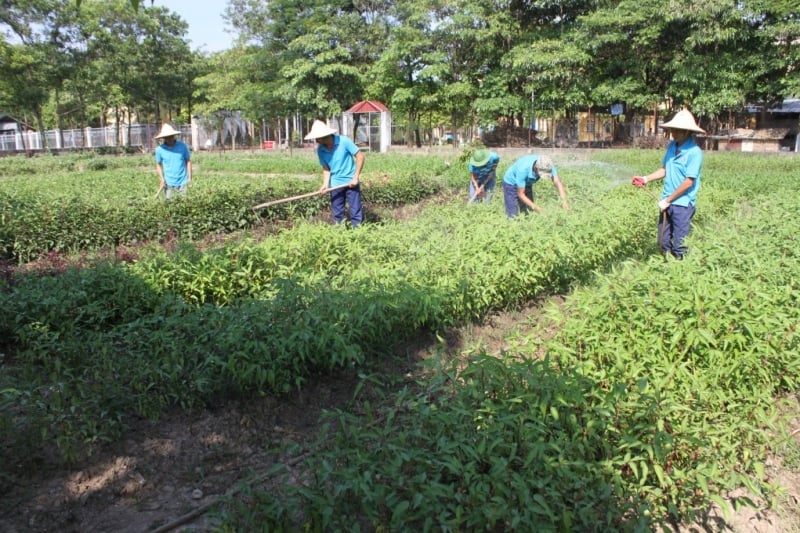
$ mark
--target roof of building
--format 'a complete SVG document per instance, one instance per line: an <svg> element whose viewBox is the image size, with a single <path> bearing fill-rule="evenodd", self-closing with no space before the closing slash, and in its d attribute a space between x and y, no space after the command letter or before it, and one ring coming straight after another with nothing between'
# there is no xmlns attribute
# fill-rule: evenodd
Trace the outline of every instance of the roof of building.
<svg viewBox="0 0 800 533"><path fill-rule="evenodd" d="M753 140L781 140L796 132L793 128L771 128L749 129L740 128L726 131L721 131L711 138L724 139Z"/></svg>
<svg viewBox="0 0 800 533"><path fill-rule="evenodd" d="M788 99L785 99L780 106L773 107L768 110L771 113L800 113L800 98L792 98Z"/></svg>
<svg viewBox="0 0 800 533"><path fill-rule="evenodd" d="M388 108L382 103L378 101L372 100L365 100L355 104L351 108L346 111L349 113L378 113L388 111Z"/></svg>

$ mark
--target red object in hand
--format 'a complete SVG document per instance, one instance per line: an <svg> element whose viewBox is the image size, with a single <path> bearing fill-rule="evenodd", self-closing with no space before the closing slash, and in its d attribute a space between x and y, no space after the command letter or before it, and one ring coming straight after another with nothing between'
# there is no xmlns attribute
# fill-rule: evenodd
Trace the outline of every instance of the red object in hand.
<svg viewBox="0 0 800 533"><path fill-rule="evenodd" d="M631 182L633 186L641 188L645 186L646 184L645 178L639 176L635 176L632 178L632 182Z"/></svg>

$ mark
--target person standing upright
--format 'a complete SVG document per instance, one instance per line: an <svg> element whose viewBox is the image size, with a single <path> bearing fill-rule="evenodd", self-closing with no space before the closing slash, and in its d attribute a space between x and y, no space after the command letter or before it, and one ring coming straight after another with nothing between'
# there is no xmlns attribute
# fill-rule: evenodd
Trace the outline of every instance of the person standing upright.
<svg viewBox="0 0 800 533"><path fill-rule="evenodd" d="M696 210L697 195L700 188L703 158L703 154L693 137L694 133L706 133L697 124L691 112L687 110L681 110L670 120L661 126L670 132L672 139L668 146L660 168L645 176L634 176L631 183L637 187L644 187L651 181L664 180L662 191L658 205L661 215L658 224L659 241L662 255L670 254L677 259L683 259L688 250L684 242L690 231L691 222Z"/></svg>
<svg viewBox="0 0 800 533"><path fill-rule="evenodd" d="M155 138L164 140L155 149L156 172L160 180L159 192L164 189L166 200L170 201L175 194L185 195L192 178L192 166L190 152L186 144L178 139L180 132L176 130L168 123L164 123L159 134Z"/></svg>
<svg viewBox="0 0 800 533"><path fill-rule="evenodd" d="M364 220L360 177L365 159L364 155L351 139L338 133L320 120L315 120L309 133L305 136L305 140L315 140L317 144L317 155L323 170L322 184L319 192L324 192L331 188L330 195L333 220L335 224L341 223L345 218L345 205L349 206L349 219L352 226L357 228Z"/></svg>

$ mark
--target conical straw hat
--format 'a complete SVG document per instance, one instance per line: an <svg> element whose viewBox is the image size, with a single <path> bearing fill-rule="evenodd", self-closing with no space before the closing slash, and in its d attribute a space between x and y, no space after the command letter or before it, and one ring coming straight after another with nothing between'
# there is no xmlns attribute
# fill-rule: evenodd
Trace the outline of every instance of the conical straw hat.
<svg viewBox="0 0 800 533"><path fill-rule="evenodd" d="M323 122L319 120L315 120L312 125L310 132L303 138L306 140L313 140L331 135L338 133L336 130L331 128Z"/></svg>
<svg viewBox="0 0 800 533"><path fill-rule="evenodd" d="M164 123L159 134L154 138L158 139L173 136L180 135L180 131L175 130L170 124Z"/></svg>
<svg viewBox="0 0 800 533"><path fill-rule="evenodd" d="M686 110L681 110L671 120L662 124L662 128L667 129L676 129L690 131L700 133L707 133L697 125L694 117L690 111Z"/></svg>

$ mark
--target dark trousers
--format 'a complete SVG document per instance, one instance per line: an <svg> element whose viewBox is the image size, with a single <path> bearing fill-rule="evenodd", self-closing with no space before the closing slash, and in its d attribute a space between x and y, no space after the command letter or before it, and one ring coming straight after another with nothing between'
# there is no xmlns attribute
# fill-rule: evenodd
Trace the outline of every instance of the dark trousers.
<svg viewBox="0 0 800 533"><path fill-rule="evenodd" d="M345 203L349 206L350 223L353 227L357 227L363 220L363 213L361 191L360 184L355 187L342 188L331 192L331 205L334 223L337 224L345 220Z"/></svg>
<svg viewBox="0 0 800 533"><path fill-rule="evenodd" d="M685 206L670 205L666 211L666 217L660 214L658 226L658 234L660 238L662 254L671 253L676 259L682 259L688 250L684 244L684 239L688 236L690 229L691 221L695 213L695 206Z"/></svg>
<svg viewBox="0 0 800 533"><path fill-rule="evenodd" d="M531 208L525 204L520 202L518 196L517 186L506 183L503 183L503 190L505 209L508 218L515 218L520 212L525 213L531 211ZM534 195L532 185L527 185L525 189L525 195L532 201L534 201Z"/></svg>

